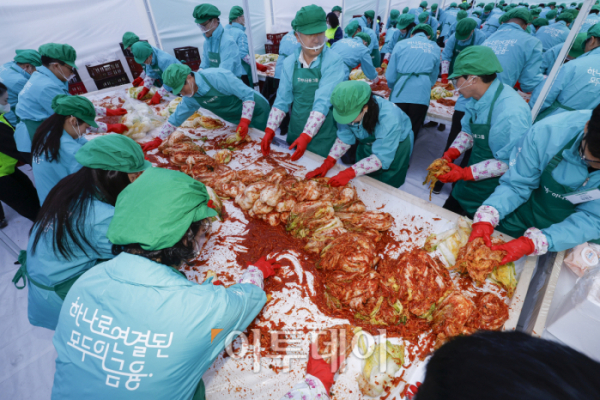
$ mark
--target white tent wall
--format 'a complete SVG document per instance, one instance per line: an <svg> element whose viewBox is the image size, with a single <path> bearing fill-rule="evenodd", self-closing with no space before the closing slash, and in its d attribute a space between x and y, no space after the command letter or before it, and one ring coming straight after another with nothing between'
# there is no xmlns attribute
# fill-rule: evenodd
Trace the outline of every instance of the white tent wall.
<svg viewBox="0 0 600 400"><path fill-rule="evenodd" d="M289 32L291 29L291 23L294 18L297 11L302 7L314 4L322 7L326 13L330 12L335 5L342 7L342 0L296 0L292 1L274 0L265 0L272 2L274 19L274 23L271 29L271 33Z"/></svg>
<svg viewBox="0 0 600 400"><path fill-rule="evenodd" d="M191 46L198 47L201 55L205 38L201 33L193 18L194 7L204 2L200 0L149 0L162 44L164 51L174 55L173 48ZM252 34L254 41L254 53L263 53L266 40L266 16L263 0L249 0L250 10L250 17L252 21ZM229 12L234 5L242 6L242 0L223 0L219 1L204 1L215 5L221 12L220 21L223 26L229 24Z"/></svg>
<svg viewBox="0 0 600 400"><path fill-rule="evenodd" d="M133 31L141 38L155 44L150 23L148 19L143 0L110 0L94 1L72 0L0 0L0 18L2 22L2 37L4 45L0 47L0 65L14 59L16 49L37 49L40 45L50 42L71 44L77 52L76 64L81 78L89 92L96 89L94 82L90 77L85 66L86 61L97 59L120 59L131 80L131 76L125 59L119 46L124 32Z"/></svg>

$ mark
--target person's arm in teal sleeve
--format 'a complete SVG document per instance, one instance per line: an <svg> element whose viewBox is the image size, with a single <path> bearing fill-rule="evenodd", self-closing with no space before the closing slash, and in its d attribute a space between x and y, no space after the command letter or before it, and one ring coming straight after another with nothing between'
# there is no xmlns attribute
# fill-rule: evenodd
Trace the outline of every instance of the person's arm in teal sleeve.
<svg viewBox="0 0 600 400"><path fill-rule="evenodd" d="M546 78L544 78L533 91L531 95L530 100L528 104L531 110L534 106L536 101L540 94L545 82Z"/></svg>
<svg viewBox="0 0 600 400"><path fill-rule="evenodd" d="M440 71L440 58L438 57L436 57L434 67L430 74L431 88L433 88L433 87L437 81L438 76Z"/></svg>
<svg viewBox="0 0 600 400"><path fill-rule="evenodd" d="M456 39L455 41L455 36L451 36L447 41L443 50L442 55L442 60L450 62L451 61L454 50Z"/></svg>
<svg viewBox="0 0 600 400"><path fill-rule="evenodd" d="M200 106L196 100L193 97L191 98L184 97L180 104L176 108L175 112L169 117L168 122L172 125L178 127L200 108Z"/></svg>
<svg viewBox="0 0 600 400"><path fill-rule="evenodd" d="M205 39L203 47L202 56L200 67L200 69L206 69L210 67L210 61L208 55L208 49L209 45L207 39Z"/></svg>
<svg viewBox="0 0 600 400"><path fill-rule="evenodd" d="M52 104L52 100L58 95L66 94L65 92L59 88L53 85L48 85L43 89L38 98L38 103L44 110L48 115L52 115L55 113L51 106Z"/></svg>
<svg viewBox="0 0 600 400"><path fill-rule="evenodd" d="M338 124L337 127L338 125L337 137L343 142L348 145L352 145L356 143L356 138L348 126L349 125L343 124Z"/></svg>
<svg viewBox="0 0 600 400"><path fill-rule="evenodd" d="M389 169L391 164L394 159L399 143L397 135L399 135L398 128L395 124L398 121L385 121L386 116L380 114L380 118L384 118L378 125L377 131L375 133L376 139L372 145L372 152L380 161L382 165L382 169L386 170Z"/></svg>
<svg viewBox="0 0 600 400"><path fill-rule="evenodd" d="M295 53L287 57L282 66L282 74L281 74L279 87L277 91L276 100L272 106L286 113L289 111L290 106L293 102L292 83L292 79L296 53Z"/></svg>
<svg viewBox="0 0 600 400"><path fill-rule="evenodd" d="M543 76L540 72L540 67L542 63L542 46L541 42L537 41L537 42L533 49L532 48L532 53L522 71L518 81L521 87L524 92L529 92L533 91L538 84L543 80Z"/></svg>
<svg viewBox="0 0 600 400"><path fill-rule="evenodd" d="M461 124L462 128L461 131L465 132L471 135L472 135L472 130L471 132L470 124L471 114L469 108L466 108L465 113L462 119L461 120Z"/></svg>
<svg viewBox="0 0 600 400"><path fill-rule="evenodd" d="M562 66L557 77L551 87L540 109L540 113L552 105L558 98L560 94L567 84L572 81L574 77L573 75L574 69L569 67L568 64ZM543 81L537 87L543 87ZM531 97L530 104L533 100L533 96ZM533 105L529 106L533 108ZM537 95L536 98L537 101Z"/></svg>
<svg viewBox="0 0 600 400"><path fill-rule="evenodd" d="M370 80L374 80L377 76L378 74L376 69L373 64L371 57L368 51L364 51L361 58L361 68L366 77Z"/></svg>
<svg viewBox="0 0 600 400"><path fill-rule="evenodd" d="M524 104L522 108L512 104L507 104L506 102L502 104L509 110L502 110L502 116L492 121L489 137L489 144L495 159L503 162L508 163L513 149L530 128L532 119L530 110Z"/></svg>
<svg viewBox="0 0 600 400"><path fill-rule="evenodd" d="M437 31L439 26L439 22L433 17L429 17L432 18L431 25L431 26L433 30L434 36L437 35Z"/></svg>
<svg viewBox="0 0 600 400"><path fill-rule="evenodd" d="M394 50L389 60L388 67L385 74L388 85L388 87L391 89L392 93L397 79L398 74L396 65L397 61L396 60L398 56L398 51Z"/></svg>
<svg viewBox="0 0 600 400"><path fill-rule="evenodd" d="M221 41L220 52L221 62L219 67L226 69L230 71L235 75L236 71L236 61L240 63L240 56L237 44L230 37L226 42L224 38L222 42Z"/></svg>
<svg viewBox="0 0 600 400"><path fill-rule="evenodd" d="M175 64L181 64L181 62L174 57L167 53L163 52L160 52L158 56L158 65L160 69L164 72L170 65Z"/></svg>
<svg viewBox="0 0 600 400"><path fill-rule="evenodd" d="M319 84L319 88L316 90L312 110L327 116L331 107L330 98L335 87L344 80L344 72L343 63L340 58L336 62L324 63L321 70L322 74Z"/></svg>
<svg viewBox="0 0 600 400"><path fill-rule="evenodd" d="M114 258L115 256L112 252L112 248L113 244L109 241L106 235L114 214L114 208L112 213L107 212L105 205L100 205L98 208L102 207L102 211L98 210L94 210L94 212L100 212L105 215L98 215L93 228L93 239L92 244L96 252L95 256L100 260L106 260Z"/></svg>
<svg viewBox="0 0 600 400"><path fill-rule="evenodd" d="M600 200L595 200L576 206L577 212L572 214L563 221L542 230L549 242L549 246L548 250L555 252L566 250L591 240L596 240L600 238Z"/></svg>
<svg viewBox="0 0 600 400"><path fill-rule="evenodd" d="M208 73L204 75L217 90L225 95L232 95L243 101L254 101L254 95L255 91L246 85L231 72L228 70L222 70L220 74Z"/></svg>
<svg viewBox="0 0 600 400"><path fill-rule="evenodd" d="M244 59L244 56L249 55L249 47L247 37L246 35L243 31L239 36L237 43L238 47L239 55L240 59Z"/></svg>

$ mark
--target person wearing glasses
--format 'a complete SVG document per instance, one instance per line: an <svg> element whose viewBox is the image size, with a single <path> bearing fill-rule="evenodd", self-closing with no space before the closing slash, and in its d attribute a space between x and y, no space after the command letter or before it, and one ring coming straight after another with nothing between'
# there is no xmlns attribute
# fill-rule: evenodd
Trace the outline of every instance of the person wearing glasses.
<svg viewBox="0 0 600 400"><path fill-rule="evenodd" d="M215 68L219 67L231 71L236 77L240 78L245 72L242 66L238 46L235 40L223 27L220 23L219 17L221 13L218 8L211 4L204 4L197 5L192 13L196 24L206 39L203 46L203 54L201 58L200 69Z"/></svg>
<svg viewBox="0 0 600 400"><path fill-rule="evenodd" d="M495 228L500 231L517 238L503 245L491 248L508 252L501 264L516 260L526 255L542 255L549 251L556 252L569 249L585 242L600 243L600 105L593 110L564 112L547 118L534 124L518 145L514 148L510 158L510 169L501 179L498 187L476 212L470 240L480 236L490 245L489 237Z"/></svg>

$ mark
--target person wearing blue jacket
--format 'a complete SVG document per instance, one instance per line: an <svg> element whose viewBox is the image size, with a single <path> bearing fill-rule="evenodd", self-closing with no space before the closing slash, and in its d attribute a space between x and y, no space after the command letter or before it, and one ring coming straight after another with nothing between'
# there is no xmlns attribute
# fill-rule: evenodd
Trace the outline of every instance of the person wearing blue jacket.
<svg viewBox="0 0 600 400"><path fill-rule="evenodd" d="M400 36L400 30L396 28L397 24L397 20L393 20L386 32L384 44L380 51L382 57L385 61L386 56L392 52L395 45L398 41Z"/></svg>
<svg viewBox="0 0 600 400"><path fill-rule="evenodd" d="M441 158L448 160L451 171L438 177L443 183L455 183L451 195L443 206L456 213L472 217L482 203L491 195L498 184L500 178L509 168L509 158L512 150L531 126L531 113L527 104L514 89L502 83L497 74L502 71L502 67L492 50L485 46L471 46L461 52L456 61L454 71L450 78L454 78L456 87L468 101L462 123L462 131ZM468 149L472 149L467 166L461 167L452 163Z"/></svg>
<svg viewBox="0 0 600 400"><path fill-rule="evenodd" d="M372 63L371 57L368 49L371 39L367 34L361 32L352 38L345 38L336 42L331 48L332 51L336 53L342 58L344 65L344 80L348 80L351 71L359 65L367 78L375 83L378 83L378 73Z"/></svg>
<svg viewBox="0 0 600 400"><path fill-rule="evenodd" d="M543 61L539 71L544 75L548 75L550 72L555 62L558 58L560 51L562 50L563 44L560 44L553 47L544 53L542 57ZM571 61L577 58L584 53L584 48L587 37L587 33L579 33L576 37L570 50L566 57L565 62ZM542 82L534 91L535 92L541 89Z"/></svg>
<svg viewBox="0 0 600 400"><path fill-rule="evenodd" d="M280 43L279 52L279 56L276 63L274 77L277 81L277 87L274 89L277 89L279 81L282 71L283 67L283 63L288 56L293 55L296 49L300 48L300 44L297 39L294 31L290 30L282 39Z"/></svg>
<svg viewBox="0 0 600 400"><path fill-rule="evenodd" d="M586 32L593 26L599 23L600 21L600 5L594 5L591 10L588 16L582 25L580 29L580 33L582 33Z"/></svg>
<svg viewBox="0 0 600 400"><path fill-rule="evenodd" d="M13 60L0 66L0 83L2 83L8 88L8 102L12 110L3 114L7 121L15 128L19 121L15 113L18 102L18 95L37 68L41 66L41 57L37 51L33 50L16 50L16 55Z"/></svg>
<svg viewBox="0 0 600 400"><path fill-rule="evenodd" d="M456 32L456 28L458 23L462 20L466 18L468 18L468 14L465 10L461 10L457 15L456 21L454 23L451 27L449 31L449 35L446 40ZM478 29L478 24L476 29Z"/></svg>
<svg viewBox="0 0 600 400"><path fill-rule="evenodd" d="M291 158L293 162L300 158L308 150L325 157L335 140L337 128L330 111L331 107L330 98L335 86L344 80L345 69L342 58L330 48L325 46L326 14L320 6L311 5L300 8L292 22L292 27L301 46L293 55L286 58L276 99L270 113L261 147L262 152L265 157L270 154L270 145L280 124L293 103L290 114L290 121L287 139L290 149L297 148Z"/></svg>
<svg viewBox="0 0 600 400"><path fill-rule="evenodd" d="M376 35L374 31L366 26L365 21L361 18L353 18L350 22L346 27L344 31L345 33L345 37L354 37L357 33L362 32L367 34L371 37L371 41L368 47L369 51L371 55L373 65L377 68L380 67L381 59L379 47L379 43Z"/></svg>
<svg viewBox="0 0 600 400"><path fill-rule="evenodd" d="M480 11L474 10L469 17L473 19L477 22L477 27L480 28L482 24L482 21L481 16L482 12Z"/></svg>
<svg viewBox="0 0 600 400"><path fill-rule="evenodd" d="M381 66L384 71L386 70L392 53L395 46L398 42L409 38L412 30L416 25L413 18L412 19L412 14L402 14L398 19L397 23L395 27L398 31L397 34L394 32L387 34L392 34L393 36L390 40L388 47L386 45L388 42L388 38L386 34L386 42L382 48L381 51L383 58L382 64Z"/></svg>
<svg viewBox="0 0 600 400"><path fill-rule="evenodd" d="M399 10L395 9L393 9L390 11L390 15L386 23L386 31L389 29L392 24L393 23L397 23L397 21L400 16L401 15Z"/></svg>
<svg viewBox="0 0 600 400"><path fill-rule="evenodd" d="M88 270L74 284L65 298L53 340L57 353L52 399L124 399L133 397L151 399L205 399L205 388L202 377L218 356L257 316L267 301L263 281L274 275L279 265L263 257L242 270L233 285L225 288L209 271L202 285L191 281L177 268L198 256L207 239L211 221L218 213L209 206L209 195L204 185L181 172L158 168L149 168L118 196L106 237L113 244L112 251L115 257Z"/></svg>
<svg viewBox="0 0 600 400"><path fill-rule="evenodd" d="M356 81L346 81L337 86L332 95L333 114L338 124L337 138L322 166L306 175L306 178L323 177L354 144L358 144L356 157L357 161L354 165L339 173L328 181L331 186L344 186L352 179L358 176L366 175L397 188L404 183L414 142L410 119L402 110L389 101L372 94L370 86L366 82Z"/></svg>
<svg viewBox="0 0 600 400"><path fill-rule="evenodd" d="M600 73L598 68L600 60L600 24L589 30L587 34L589 38L585 43L585 53L562 66L544 101L535 122L551 116L569 111L595 108L600 102L600 93L598 89ZM543 86L542 82L531 96L530 104L532 108L537 100ZM598 71L595 75L594 71Z"/></svg>
<svg viewBox="0 0 600 400"><path fill-rule="evenodd" d="M573 15L570 13L563 13L557 17L557 22L548 26L541 26L534 36L541 41L543 47L543 51L547 51L552 47L559 44L564 43L570 32L569 26L573 20Z"/></svg>
<svg viewBox="0 0 600 400"><path fill-rule="evenodd" d="M141 101L150 90L153 85L159 88L150 100L150 104L159 104L162 98L167 95L171 88L163 84L162 76L165 70L172 64L180 64L181 62L169 54L159 49L152 46L147 42L142 41L138 41L131 46L131 50L137 63L143 66L145 74L143 82L138 81L135 86L144 86L136 98Z"/></svg>
<svg viewBox="0 0 600 400"><path fill-rule="evenodd" d="M386 76L391 93L389 99L404 111L409 117L411 121L415 142L426 115L429 104L431 90L437 80L440 66L440 47L431 40L433 33L430 26L425 24L419 24L412 29L411 38L399 42L395 47L389 60Z"/></svg>
<svg viewBox="0 0 600 400"><path fill-rule="evenodd" d="M456 5L456 3L451 3L449 9L445 10L443 14L440 18L439 22L441 26L440 39L443 40L447 40L450 36L450 30L452 26L456 21L459 10Z"/></svg>
<svg viewBox="0 0 600 400"><path fill-rule="evenodd" d="M180 64L170 65L163 75L165 84L172 88L173 94L182 96L182 100L166 123L163 124L159 131L158 137L142 146L145 152L159 147L163 141L191 116L201 108L207 109L232 124L237 124L236 130L242 139L248 134L249 126L261 130L265 129L270 108L267 100L259 93L246 85L229 71L221 68L211 68L193 73L188 65Z"/></svg>
<svg viewBox="0 0 600 400"><path fill-rule="evenodd" d="M204 69L221 67L230 71L237 77L240 78L244 72L241 62L240 54L238 46L233 38L225 31L218 18L221 13L218 8L213 5L204 3L195 7L193 14L195 21L205 38L200 68Z"/></svg>
<svg viewBox="0 0 600 400"><path fill-rule="evenodd" d="M542 80L544 76L539 72L542 61L542 43L536 38L525 32L531 17L528 9L518 8L502 16L508 20L482 44L493 49L504 71L497 75L501 81L506 85L513 87L518 83L524 92L532 92Z"/></svg>
<svg viewBox="0 0 600 400"><path fill-rule="evenodd" d="M422 1L419 6L420 7L410 9L408 12L414 16L414 20L415 24L419 24L418 17L421 13L422 13L427 10L427 5L428 5L427 1Z"/></svg>
<svg viewBox="0 0 600 400"><path fill-rule="evenodd" d="M249 50L248 39L246 34L245 19L243 8L239 6L235 6L230 10L229 19L229 25L226 25L225 32L229 34L237 44L240 58L240 63L244 71L241 78L250 88L254 87L251 65L252 62L255 62L257 69L262 71L266 71L266 67L258 63L256 63L250 55Z"/></svg>
<svg viewBox="0 0 600 400"><path fill-rule="evenodd" d="M75 155L82 169L62 179L49 194L34 224L26 252L22 252L19 258L21 266L13 281L19 290L24 288L29 280L28 299L28 317L31 324L55 330L63 300L73 283L85 272L101 261L113 258L112 245L106 236L114 211L114 206L118 196L125 187L135 180L140 173L150 166L138 144L128 137L121 135L106 135L86 143ZM80 115L79 108L74 108L73 113ZM69 101L74 103L78 97L70 97ZM19 286L20 278L24 284Z"/></svg>
<svg viewBox="0 0 600 400"><path fill-rule="evenodd" d="M53 114L52 101L58 95L64 94L69 95L68 82L74 75L76 52L72 46L65 44L48 43L41 46L37 51L41 56L42 66L38 67L19 94L17 107L15 111L20 121L16 127L14 136L18 151L30 155L33 137L38 127L49 117ZM95 132L110 132L123 133L128 129L124 124L106 124L99 122L97 128L90 128ZM101 107L94 107L98 116L109 116L123 115L128 112L123 108L109 109Z"/></svg>
<svg viewBox="0 0 600 400"><path fill-rule="evenodd" d="M380 27L376 20L375 19L375 11L373 10L367 10L369 11L365 11L364 16L360 17L363 21L366 27L370 29L374 32L377 39L377 43L379 43L378 41L380 33Z"/></svg>
<svg viewBox="0 0 600 400"><path fill-rule="evenodd" d="M542 255L549 251L557 252L569 249L585 242L600 243L600 199L598 195L600 184L600 105L593 110L571 111L552 116L534 124L511 154L510 169L501 179L495 191L477 211L470 240L481 236L491 246L489 238L494 228L517 239L500 246L493 246L492 249L507 251L501 264L517 260L526 255Z"/></svg>
<svg viewBox="0 0 600 400"><path fill-rule="evenodd" d="M418 23L421 24L425 24L429 25L432 29L434 36L431 40L437 40L437 32L439 25L439 23L437 19L428 12L427 11L422 13L418 16Z"/></svg>
<svg viewBox="0 0 600 400"><path fill-rule="evenodd" d="M492 14L483 25L481 29L481 30L488 38L494 33L495 33L500 26L501 24L499 20L500 18L503 14L499 13L495 14Z"/></svg>
<svg viewBox="0 0 600 400"><path fill-rule="evenodd" d="M481 17L482 22L485 23L492 14L492 10L494 9L494 4L492 3L488 3L490 4L485 5Z"/></svg>

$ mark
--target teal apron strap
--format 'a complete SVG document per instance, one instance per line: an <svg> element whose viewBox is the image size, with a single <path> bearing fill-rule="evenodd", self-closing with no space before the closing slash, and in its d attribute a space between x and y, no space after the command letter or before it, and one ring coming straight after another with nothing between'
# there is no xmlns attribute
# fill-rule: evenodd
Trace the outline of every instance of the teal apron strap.
<svg viewBox="0 0 600 400"><path fill-rule="evenodd" d="M40 288L44 290L51 291L55 291L55 288L43 285L31 279L28 273L27 268L27 255L26 251L21 251L18 258L18 262L22 265L21 266L13 278L12 281L16 288L20 290L24 288L27 283L27 279L31 283ZM18 285L19 280L23 280L24 284L21 286Z"/></svg>
<svg viewBox="0 0 600 400"><path fill-rule="evenodd" d="M407 76L407 78L399 88L399 89L395 95L396 96L398 96L401 92L410 78L413 76L417 77L423 75L429 75L425 73L407 73L401 74L403 73L398 73L397 78L398 79L403 76Z"/></svg>

